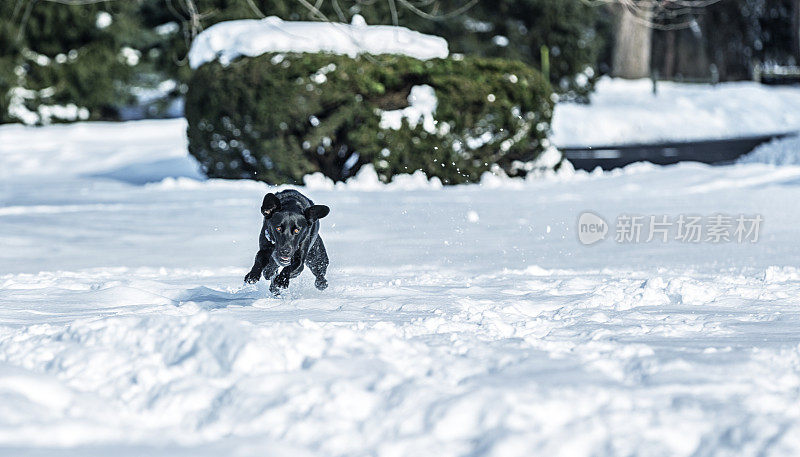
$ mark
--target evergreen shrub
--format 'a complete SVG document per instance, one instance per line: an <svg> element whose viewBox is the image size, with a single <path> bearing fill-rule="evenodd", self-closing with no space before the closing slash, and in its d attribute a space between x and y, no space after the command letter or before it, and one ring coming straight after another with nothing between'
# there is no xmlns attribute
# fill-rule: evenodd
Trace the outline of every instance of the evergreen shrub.
<svg viewBox="0 0 800 457"><path fill-rule="evenodd" d="M189 149L210 177L256 179L274 184L301 183L304 175L318 171L338 182L354 174L364 164L373 164L381 179L390 180L393 175L421 170L447 184L474 182L484 172L498 165L510 175L524 174L525 166L548 146L547 139L553 107L551 86L540 72L518 61L467 57L423 61L403 56L363 56L356 58L326 54L270 54L241 58L225 66L217 62L206 63L193 72L186 97ZM432 121L403 116L401 125L390 125L389 118L400 110L409 111L409 95L415 86L435 92L436 106Z"/></svg>

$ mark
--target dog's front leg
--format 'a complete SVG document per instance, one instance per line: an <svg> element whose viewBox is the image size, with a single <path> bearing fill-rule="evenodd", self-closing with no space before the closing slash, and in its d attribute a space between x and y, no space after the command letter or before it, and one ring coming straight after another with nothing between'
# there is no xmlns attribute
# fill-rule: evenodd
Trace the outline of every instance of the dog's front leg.
<svg viewBox="0 0 800 457"><path fill-rule="evenodd" d="M280 289L284 289L288 288L290 278L292 277L292 273L303 265L302 257L299 252L296 252L292 260L291 264L283 268L277 276L273 280L270 286L270 291L277 295L280 291Z"/></svg>
<svg viewBox="0 0 800 457"><path fill-rule="evenodd" d="M269 246L268 248L259 250L255 257L254 264L249 273L245 277L244 281L249 284L253 284L259 281L261 277L263 269L267 266L270 261L274 248Z"/></svg>

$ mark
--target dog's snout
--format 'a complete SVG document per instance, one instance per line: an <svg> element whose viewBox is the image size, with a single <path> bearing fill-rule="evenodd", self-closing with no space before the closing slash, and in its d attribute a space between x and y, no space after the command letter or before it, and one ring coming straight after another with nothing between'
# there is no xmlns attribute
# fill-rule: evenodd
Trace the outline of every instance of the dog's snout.
<svg viewBox="0 0 800 457"><path fill-rule="evenodd" d="M292 254L293 254L291 248L281 248L277 250L277 259L280 263L284 265L288 264L291 260Z"/></svg>

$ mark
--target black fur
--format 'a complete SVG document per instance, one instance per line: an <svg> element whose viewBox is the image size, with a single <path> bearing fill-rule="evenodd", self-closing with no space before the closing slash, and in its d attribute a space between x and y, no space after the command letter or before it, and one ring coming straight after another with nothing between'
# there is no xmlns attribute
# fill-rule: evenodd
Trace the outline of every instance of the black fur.
<svg viewBox="0 0 800 457"><path fill-rule="evenodd" d="M327 206L316 204L296 190L286 190L275 194L269 193L264 198L261 209L264 218L259 240L259 248L253 267L244 280L248 283L256 283L262 276L266 279L271 280L270 291L275 294L288 287L290 279L298 276L306 264L316 277L315 284L320 291L327 287L325 276L329 260L322 240L319 234L319 220L329 214L330 210ZM280 266L285 267L278 273Z"/></svg>

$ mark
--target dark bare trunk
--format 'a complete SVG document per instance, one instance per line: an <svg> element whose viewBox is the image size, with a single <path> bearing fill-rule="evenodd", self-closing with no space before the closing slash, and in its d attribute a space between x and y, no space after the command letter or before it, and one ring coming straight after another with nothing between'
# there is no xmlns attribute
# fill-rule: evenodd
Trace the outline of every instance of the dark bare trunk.
<svg viewBox="0 0 800 457"><path fill-rule="evenodd" d="M793 0L792 19L792 37L793 53L796 61L796 65L800 65L800 0Z"/></svg>
<svg viewBox="0 0 800 457"><path fill-rule="evenodd" d="M668 79L672 78L674 76L675 60L675 52L676 32L673 30L666 31L663 68L663 76Z"/></svg>

